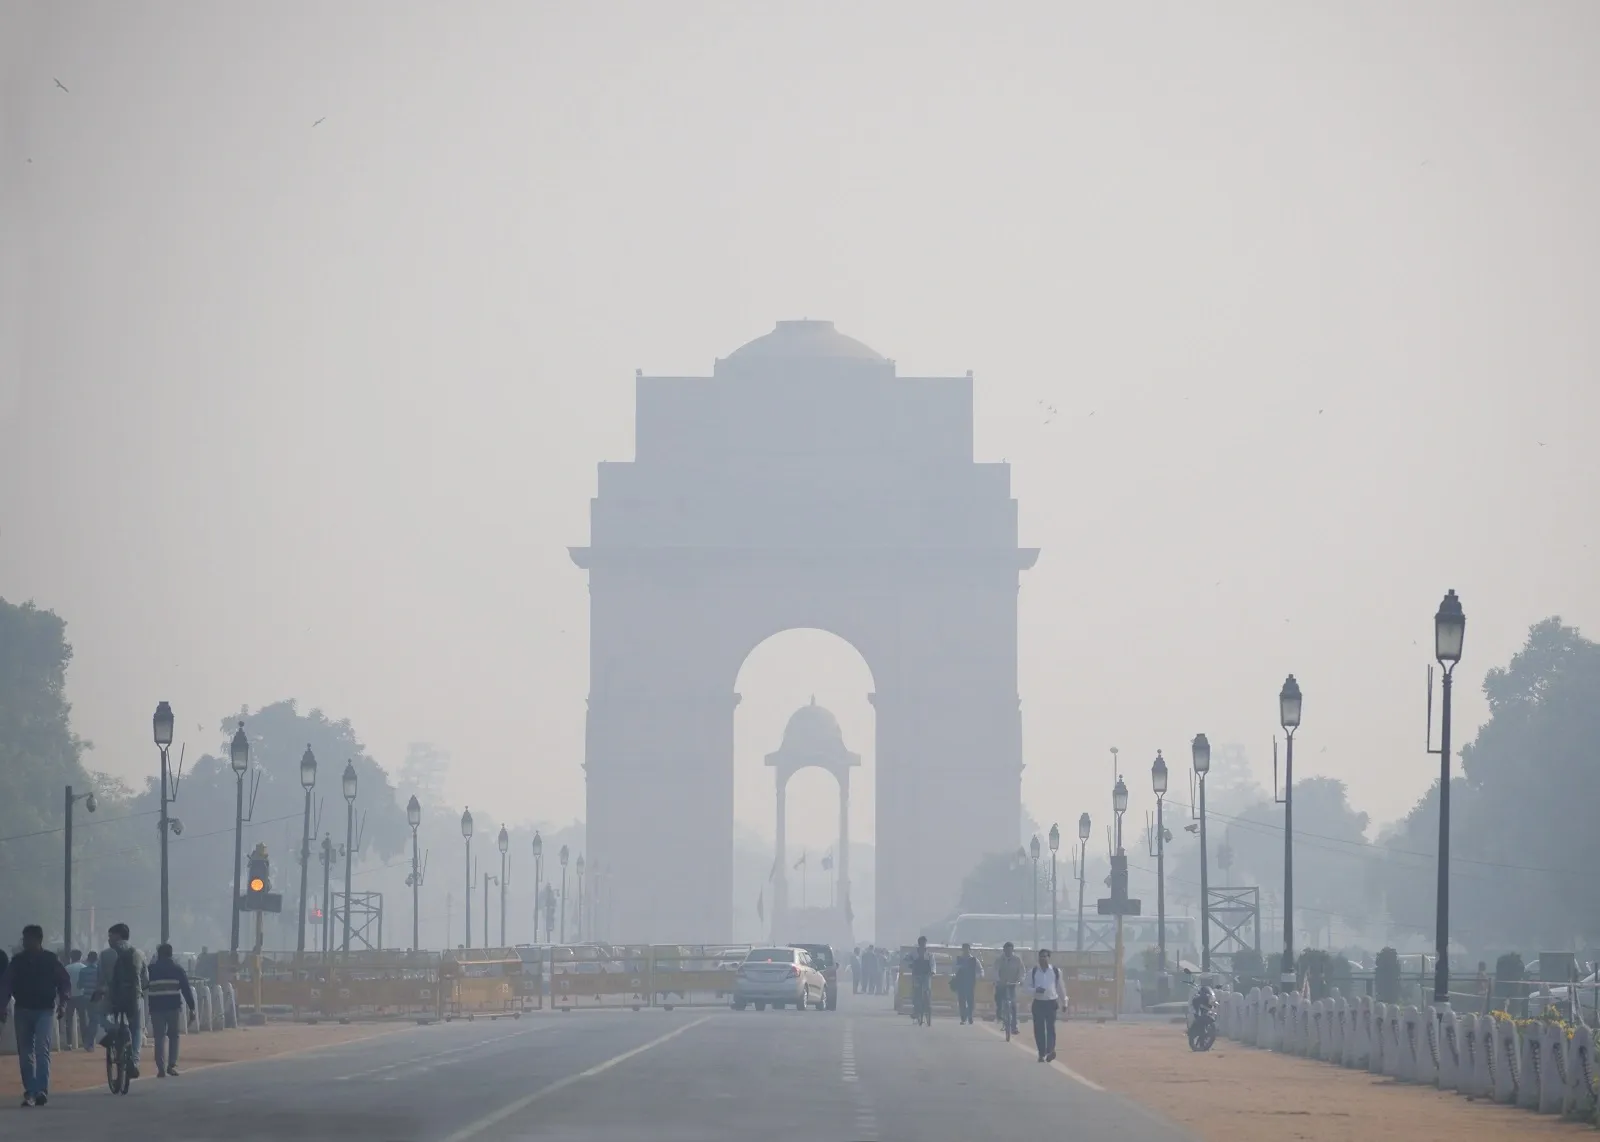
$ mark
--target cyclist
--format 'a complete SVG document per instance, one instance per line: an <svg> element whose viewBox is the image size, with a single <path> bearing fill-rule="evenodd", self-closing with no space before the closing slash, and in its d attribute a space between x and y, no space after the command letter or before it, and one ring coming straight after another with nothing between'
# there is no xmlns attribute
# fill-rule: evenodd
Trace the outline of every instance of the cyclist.
<svg viewBox="0 0 1600 1142"><path fill-rule="evenodd" d="M952 988L957 995L960 1022L966 1024L973 1023L974 1001L976 982L983 974L981 962L972 952L971 943L963 943L960 955L956 956L952 982Z"/></svg>
<svg viewBox="0 0 1600 1142"><path fill-rule="evenodd" d="M1015 954L1014 945L1011 941L1006 941L1001 955L996 962L995 1002L997 1020L1004 1017L1009 1009L1010 1030L1013 1035L1018 1033L1016 1017L1016 989L1024 974L1024 966L1020 957ZM1003 1000L1010 1000L1008 1010Z"/></svg>
<svg viewBox="0 0 1600 1142"><path fill-rule="evenodd" d="M934 965L933 957L927 950L927 936L919 936L917 944L917 950L907 957L907 966L910 971L913 988L913 1015L918 1018L925 1012L931 1016L931 983Z"/></svg>
<svg viewBox="0 0 1600 1142"><path fill-rule="evenodd" d="M132 1061L129 1071L130 1078L139 1078L138 1061L143 1029L142 1007L149 990L148 967L143 956L131 943L131 933L127 924L117 923L108 930L108 948L99 956L99 970L94 998L101 1003L101 1018L107 1034L101 1040L101 1047L113 1047L110 1034L115 1015L125 1015L131 1037Z"/></svg>

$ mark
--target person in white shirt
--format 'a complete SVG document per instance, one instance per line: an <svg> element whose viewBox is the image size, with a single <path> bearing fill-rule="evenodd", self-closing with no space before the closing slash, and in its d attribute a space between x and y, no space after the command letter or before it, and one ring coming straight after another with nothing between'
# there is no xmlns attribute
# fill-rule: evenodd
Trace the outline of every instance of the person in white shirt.
<svg viewBox="0 0 1600 1142"><path fill-rule="evenodd" d="M1039 1062L1053 1061L1056 1056L1056 1023L1058 1013L1066 1010L1066 994L1059 969L1051 964L1049 949L1039 949L1038 962L1030 971L1027 983L1032 999L1032 1020Z"/></svg>

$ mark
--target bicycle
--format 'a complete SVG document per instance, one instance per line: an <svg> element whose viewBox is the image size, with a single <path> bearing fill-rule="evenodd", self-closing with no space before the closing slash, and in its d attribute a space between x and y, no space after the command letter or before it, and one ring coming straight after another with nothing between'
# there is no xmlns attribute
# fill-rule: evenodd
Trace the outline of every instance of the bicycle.
<svg viewBox="0 0 1600 1142"><path fill-rule="evenodd" d="M1009 1042L1013 1035L1018 1033L1018 1028L1014 986L1002 986L1000 994L997 1015L1002 1024L1005 1040Z"/></svg>
<svg viewBox="0 0 1600 1142"><path fill-rule="evenodd" d="M107 1035L106 1049L106 1069L108 1085L112 1094L127 1094L131 1086L133 1063L133 1047L131 1029L126 1015L119 1012L114 1017Z"/></svg>
<svg viewBox="0 0 1600 1142"><path fill-rule="evenodd" d="M913 991L913 1019L920 1025L931 1027L931 981L925 978L915 981Z"/></svg>

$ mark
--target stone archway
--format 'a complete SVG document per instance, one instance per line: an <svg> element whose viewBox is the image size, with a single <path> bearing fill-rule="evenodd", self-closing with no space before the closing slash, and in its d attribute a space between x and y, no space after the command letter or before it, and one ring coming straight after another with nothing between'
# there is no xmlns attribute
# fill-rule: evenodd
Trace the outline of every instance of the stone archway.
<svg viewBox="0 0 1600 1142"><path fill-rule="evenodd" d="M819 321L786 322L715 364L712 377L636 377L636 460L599 465L599 493L591 503L591 545L572 549L572 560L589 573L591 682L585 734L589 854L612 869L615 938L632 941L719 941L732 936L733 681L750 650L771 635L795 627L818 627L850 642L868 663L875 687L877 790L876 940L892 944L951 909L965 875L983 854L1012 849L1020 824L1021 741L1016 675L1017 589L1038 550L1018 548L1008 466L972 459L972 377L900 378L893 362Z"/></svg>
<svg viewBox="0 0 1600 1142"><path fill-rule="evenodd" d="M814 696L809 704L795 711L787 723L779 749L765 756L765 765L774 771L775 805L775 838L774 885L771 932L775 943L823 938L814 932L797 931L795 922L805 923L808 917L795 915L790 894L789 874L791 867L787 843L787 787L798 771L816 766L834 776L839 792L838 831L832 870L835 880L834 904L824 911L819 928L827 928L829 938L841 947L853 943L853 913L850 874L850 772L861 765L861 756L845 747L841 728L831 712L817 705Z"/></svg>

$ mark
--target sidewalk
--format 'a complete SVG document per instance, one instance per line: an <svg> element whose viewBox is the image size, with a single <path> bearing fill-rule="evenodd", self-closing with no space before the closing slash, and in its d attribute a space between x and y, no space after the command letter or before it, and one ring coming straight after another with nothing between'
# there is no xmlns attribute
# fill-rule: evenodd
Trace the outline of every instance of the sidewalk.
<svg viewBox="0 0 1600 1142"><path fill-rule="evenodd" d="M264 1026L218 1032L190 1033L180 1037L179 1068L183 1073L376 1037L407 1029L407 1025L318 1024L275 1023ZM98 1048L92 1051L53 1052L50 1091L57 1093L105 1086L105 1052ZM20 1099L22 1091L17 1061L13 1055L0 1061L0 1100ZM156 1075L151 1043L147 1041L140 1059L141 1081Z"/></svg>
<svg viewBox="0 0 1600 1142"><path fill-rule="evenodd" d="M1471 1101L1465 1097L1305 1059L1284 1056L1220 1039L1209 1053L1194 1053L1188 1047L1182 1025L1072 1023L1062 1035L1062 1061L1085 1076L1192 1130L1204 1142L1369 1142L1375 1139L1449 1139L1453 1142L1501 1142L1508 1138L1595 1138L1595 1128L1521 1110Z"/></svg>

